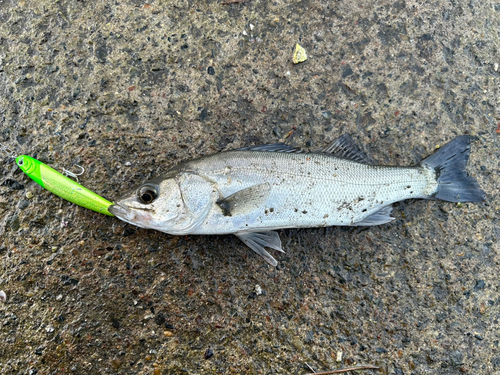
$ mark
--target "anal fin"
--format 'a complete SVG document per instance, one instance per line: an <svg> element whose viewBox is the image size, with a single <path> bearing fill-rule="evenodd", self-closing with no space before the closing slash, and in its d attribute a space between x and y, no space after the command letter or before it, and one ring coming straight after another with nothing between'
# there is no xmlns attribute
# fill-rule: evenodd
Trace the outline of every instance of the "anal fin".
<svg viewBox="0 0 500 375"><path fill-rule="evenodd" d="M249 247L258 254L263 257L266 262L273 266L277 266L277 261L263 248L266 247L282 252L284 252L281 247L281 241L277 232L271 231L266 231L264 232L238 232L234 234Z"/></svg>
<svg viewBox="0 0 500 375"><path fill-rule="evenodd" d="M384 224L390 222L396 218L390 216L393 208L392 205L388 205L377 211L359 222L353 223L352 226L371 226Z"/></svg>

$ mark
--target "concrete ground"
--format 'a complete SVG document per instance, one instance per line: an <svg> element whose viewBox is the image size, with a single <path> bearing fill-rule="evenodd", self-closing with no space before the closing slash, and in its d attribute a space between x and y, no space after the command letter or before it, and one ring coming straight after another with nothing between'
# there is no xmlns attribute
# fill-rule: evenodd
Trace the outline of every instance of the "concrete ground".
<svg viewBox="0 0 500 375"><path fill-rule="evenodd" d="M399 1L258 0L238 1L24 1L0 0L0 142L19 153L31 155L59 170L78 164L86 169L79 182L111 200L138 184L186 159L249 145L282 141L313 150L348 132L372 160L380 164L413 165L459 134L474 135L469 170L486 192L485 203L457 205L438 201L406 201L395 205L393 223L371 228L335 228L279 231L286 253L274 254L280 265L271 268L233 236L177 237L138 228L65 202L29 180L6 154L0 158L0 286L7 298L0 302L0 368L1 374L304 374L363 364L379 365L381 370L358 371L364 374L500 374L499 225L499 147L500 3L473 0ZM297 42L308 52L308 61L293 66L292 53Z"/></svg>

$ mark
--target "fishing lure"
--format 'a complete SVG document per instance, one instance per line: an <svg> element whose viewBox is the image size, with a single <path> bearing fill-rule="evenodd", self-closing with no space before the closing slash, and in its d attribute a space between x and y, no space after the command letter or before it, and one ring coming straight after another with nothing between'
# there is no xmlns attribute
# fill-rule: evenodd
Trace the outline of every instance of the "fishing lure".
<svg viewBox="0 0 500 375"><path fill-rule="evenodd" d="M81 185L77 182L69 178L38 160L26 155L21 155L16 158L16 163L24 173L38 184L56 195L66 200L85 208L110 216L115 216L107 210L113 203L105 199Z"/></svg>

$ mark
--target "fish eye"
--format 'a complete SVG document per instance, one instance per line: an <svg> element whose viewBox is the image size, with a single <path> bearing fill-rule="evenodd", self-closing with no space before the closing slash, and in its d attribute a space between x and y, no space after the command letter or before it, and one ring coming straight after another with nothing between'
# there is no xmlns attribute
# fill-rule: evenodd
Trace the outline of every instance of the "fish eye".
<svg viewBox="0 0 500 375"><path fill-rule="evenodd" d="M138 197L142 203L146 203L147 204L151 203L156 199L158 195L156 190L154 187L150 186L142 186L138 191Z"/></svg>

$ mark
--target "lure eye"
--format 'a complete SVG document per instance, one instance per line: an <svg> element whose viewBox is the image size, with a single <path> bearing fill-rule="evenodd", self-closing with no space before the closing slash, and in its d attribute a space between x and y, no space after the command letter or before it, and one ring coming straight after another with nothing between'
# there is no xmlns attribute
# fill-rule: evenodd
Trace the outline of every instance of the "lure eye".
<svg viewBox="0 0 500 375"><path fill-rule="evenodd" d="M145 186L141 188L140 188L138 192L138 196L141 202L147 204L151 203L156 199L158 195L156 189L150 186Z"/></svg>
<svg viewBox="0 0 500 375"><path fill-rule="evenodd" d="M19 158L18 165L21 166L24 164L24 161L22 157L20 160Z"/></svg>

